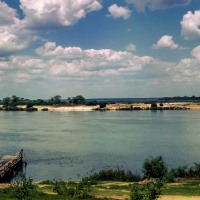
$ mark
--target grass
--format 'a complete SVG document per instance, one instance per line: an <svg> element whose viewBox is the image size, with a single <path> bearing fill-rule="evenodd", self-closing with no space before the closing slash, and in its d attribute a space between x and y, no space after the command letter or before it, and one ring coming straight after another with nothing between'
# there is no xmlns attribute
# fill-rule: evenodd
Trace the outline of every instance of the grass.
<svg viewBox="0 0 200 200"><path fill-rule="evenodd" d="M129 198L130 192L130 182L122 182L106 181L102 181L97 184L92 186L91 189L92 194L96 197L90 199L93 200L98 199L101 200L105 200L122 199ZM168 195L189 196L200 196L200 180L183 180L175 183L166 184L163 188L162 191L162 195ZM53 192L53 186L51 183L47 184L48 183L44 183L40 184L36 184L36 189L32 194L32 200L74 200L77 198L67 197L64 195L57 195L57 194ZM8 188L4 188L6 189L0 189L0 200L15 200L14 196L12 194L10 189Z"/></svg>
<svg viewBox="0 0 200 200"><path fill-rule="evenodd" d="M175 195L192 196L200 196L200 180L186 180L188 181L183 181L173 184L169 184L165 185L162 191L163 194L166 195Z"/></svg>
<svg viewBox="0 0 200 200"><path fill-rule="evenodd" d="M106 197L110 199L120 198L124 199L129 197L130 191L130 182L123 182L103 181L96 185L95 185L92 187L92 191L93 195L97 197L106 198Z"/></svg>

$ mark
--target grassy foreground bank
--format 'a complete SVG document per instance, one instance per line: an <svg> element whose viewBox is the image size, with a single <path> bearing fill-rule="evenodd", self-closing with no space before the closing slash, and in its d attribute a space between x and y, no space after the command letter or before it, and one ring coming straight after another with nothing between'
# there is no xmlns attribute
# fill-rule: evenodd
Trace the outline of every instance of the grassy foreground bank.
<svg viewBox="0 0 200 200"><path fill-rule="evenodd" d="M150 200L163 199L163 197L167 197L174 199L173 195L180 198L177 200L181 200L187 198L194 200L200 199L200 164L196 163L191 167L183 166L169 170L163 160L162 155L154 158L145 159L142 168L143 176L140 175L131 171L118 168L114 169L105 169L95 172L88 176L83 178L79 181L69 181L65 182L61 180L49 180L34 184L32 179L25 176L25 174L20 174L16 177L16 181L10 185L0 185L0 199L9 200L38 200L55 199L62 200L66 199L70 200L81 199L117 199L140 200Z"/></svg>
<svg viewBox="0 0 200 200"><path fill-rule="evenodd" d="M97 184L92 186L91 189L91 194L94 196L90 198L84 198L87 199L105 199L109 200L118 199L129 199L130 193L130 182L103 181ZM166 197L170 198L171 196L175 196L181 200L183 196L187 199L186 197L191 197L195 200L200 199L200 181L199 179L193 180L195 179L184 179L186 180L181 180L174 183L170 183L165 185L162 189L161 191L162 195L159 199L163 199ZM53 184L49 182L50 183L42 183L34 184L34 188L31 199L36 200L74 200L79 198L71 197L67 197L67 199L65 195L59 195L58 193L54 192L54 186ZM6 185L5 188L1 188L0 191L0 200L14 200L17 198L15 197L14 197L12 192L10 186ZM75 187L76 183L74 183Z"/></svg>

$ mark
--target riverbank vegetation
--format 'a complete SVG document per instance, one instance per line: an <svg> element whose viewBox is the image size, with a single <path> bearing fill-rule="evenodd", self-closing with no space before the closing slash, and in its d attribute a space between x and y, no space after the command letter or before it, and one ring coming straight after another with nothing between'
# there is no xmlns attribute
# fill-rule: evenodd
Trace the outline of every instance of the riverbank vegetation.
<svg viewBox="0 0 200 200"><path fill-rule="evenodd" d="M2 104L4 108L5 107L15 107L21 105L25 105L30 108L36 105L73 105L86 104L86 100L85 99L82 95L78 95L75 97L70 97L67 99L62 99L60 95L57 95L52 97L48 99L37 99L35 100L27 99L14 95L11 97L6 97L1 100L0 99L0 104Z"/></svg>
<svg viewBox="0 0 200 200"><path fill-rule="evenodd" d="M55 187L53 182L49 181L49 183L43 183L33 184L33 188L29 194L29 198L23 197L23 199L36 200L68 200L85 199L96 200L94 199L103 200L126 199L130 199L132 184L129 182L104 181L97 184L90 187L91 191L90 190L91 197L84 198L65 196L68 194L65 192L62 194L58 194L54 189ZM200 199L200 191L199 187L200 183L200 180L192 179L182 179L173 183L168 183L161 187L160 193L161 191L160 197L174 196L179 197L180 200L183 199L180 197L190 197L192 196L194 200ZM8 187L0 190L0 200L12 200L21 199L16 197L14 187ZM77 182L73 183L72 181L71 187L75 188L79 185ZM143 187L145 185L139 184L135 184L135 186L139 186ZM132 197L133 200L136 197ZM137 199L143 199L139 198Z"/></svg>
<svg viewBox="0 0 200 200"><path fill-rule="evenodd" d="M72 105L100 105L100 109L106 107L106 104L118 104L116 103L125 104L141 103L150 104L152 109L153 108L163 108L164 104L164 103L173 102L200 102L200 97L193 96L189 97L188 96L180 97L179 96L173 97L153 98L152 99L148 98L137 98L133 100L135 98L124 98L114 99L116 98L100 99L87 99L81 95L78 95L74 97L63 98L59 95L56 95L47 99L31 99L15 96L17 95L13 95L10 97L5 97L2 99L0 99L0 104L4 107L15 107L21 105L25 105L30 108L30 107L42 105ZM135 109L133 108L129 107L131 108L129 109Z"/></svg>
<svg viewBox="0 0 200 200"><path fill-rule="evenodd" d="M169 102L171 101L174 102L189 101L196 101L200 102L200 96L198 97L197 97L193 95L194 96L188 97L190 96L182 96L168 97L159 98L158 100L160 101Z"/></svg>
<svg viewBox="0 0 200 200"><path fill-rule="evenodd" d="M34 184L32 178L26 178L23 174L19 176L16 182L8 187L2 188L0 190L0 200L15 200L33 200L40 199L47 200L55 199L62 200L66 199L70 200L81 199L118 199L141 200L152 200L157 199L162 195L172 195L195 196L200 197L200 164L196 163L191 167L180 167L169 170L166 165L161 156L153 158L152 157L144 161L142 168L142 175L118 168L114 169L104 169L97 172L93 172L88 176L83 178L79 181L49 180Z"/></svg>
<svg viewBox="0 0 200 200"><path fill-rule="evenodd" d="M70 97L67 99L62 99L60 95L58 95L54 96L49 99L43 100L45 99L40 99L34 100L22 98L15 95L11 96L13 97L6 97L1 100L0 99L0 104L2 105L1 109L7 111L37 111L37 108L33 107L36 106L57 106L61 106L80 105L96 105L94 101L88 103L82 95L78 95L75 97ZM49 109L45 108L44 107L43 111L47 111Z"/></svg>
<svg viewBox="0 0 200 200"><path fill-rule="evenodd" d="M70 97L67 99L62 99L60 95L57 95L45 100L43 99L32 100L19 97L14 95L11 97L6 97L0 100L0 110L9 111L67 111L75 111L73 110L80 111L113 111L111 110L120 111L128 111L151 110L177 110L200 109L200 103L196 102L195 104L191 102L190 103L186 102L181 102L183 103L178 102L168 103L162 100L152 101L143 100L139 101L139 100L130 102L130 100L121 102L113 99L112 101L108 100L85 99L82 95L78 95L74 97Z"/></svg>

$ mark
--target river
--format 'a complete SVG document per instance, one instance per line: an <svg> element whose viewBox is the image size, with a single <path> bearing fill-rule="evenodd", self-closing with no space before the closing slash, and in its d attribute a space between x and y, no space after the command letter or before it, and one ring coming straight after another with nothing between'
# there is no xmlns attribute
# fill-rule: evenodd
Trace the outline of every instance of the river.
<svg viewBox="0 0 200 200"><path fill-rule="evenodd" d="M32 178L36 181L51 179L61 179L65 180L72 179L77 179L88 174L93 170L98 171L99 169L113 167L121 167L139 172L140 174L143 161L151 156L157 156L162 155L164 160L169 168L176 167L182 165L191 165L195 162L200 162L200 111L136 111L80 112L11 112L0 111L0 156L7 154L14 154L21 149L24 149L26 160L28 164L26 168L26 175Z"/></svg>

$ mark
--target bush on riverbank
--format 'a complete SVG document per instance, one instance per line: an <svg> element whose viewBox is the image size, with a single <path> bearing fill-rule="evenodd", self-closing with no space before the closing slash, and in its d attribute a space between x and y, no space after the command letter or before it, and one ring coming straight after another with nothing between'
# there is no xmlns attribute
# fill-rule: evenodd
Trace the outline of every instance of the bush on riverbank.
<svg viewBox="0 0 200 200"><path fill-rule="evenodd" d="M200 178L200 163L194 163L194 166L189 167L187 166L182 166L172 169L171 172L174 176L176 178Z"/></svg>
<svg viewBox="0 0 200 200"><path fill-rule="evenodd" d="M118 168L116 169L104 169L94 173L90 175L89 176L82 179L84 182L88 181L92 181L90 182L94 183L98 181L122 181L133 182L137 182L142 180L142 177L140 175L129 170L125 171L126 170Z"/></svg>
<svg viewBox="0 0 200 200"><path fill-rule="evenodd" d="M144 173L144 177L147 178L160 178L164 177L164 174L165 176L167 172L167 168L166 165L163 160L162 156L160 156L153 158L152 156L151 159L145 159L144 164L143 162L142 172Z"/></svg>
<svg viewBox="0 0 200 200"><path fill-rule="evenodd" d="M61 180L59 181L54 181L53 185L53 191L57 193L58 195L62 195L68 197L72 197L80 199L89 199L93 197L93 195L91 193L91 184L89 182L85 184L85 183L82 182L74 184L73 182L67 182L67 183Z"/></svg>
<svg viewBox="0 0 200 200"><path fill-rule="evenodd" d="M162 182L158 181L154 183L140 184L134 184L131 186L130 199L131 200L154 200L158 199L161 194L161 187L163 186Z"/></svg>
<svg viewBox="0 0 200 200"><path fill-rule="evenodd" d="M185 166L182 166L169 170L166 165L162 157L163 156L159 156L154 158L152 157L149 159L145 159L144 163L143 164L142 172L144 173L144 178L157 178L161 179L165 182L173 182L175 178L200 178L200 163L194 163L194 166L189 167Z"/></svg>

